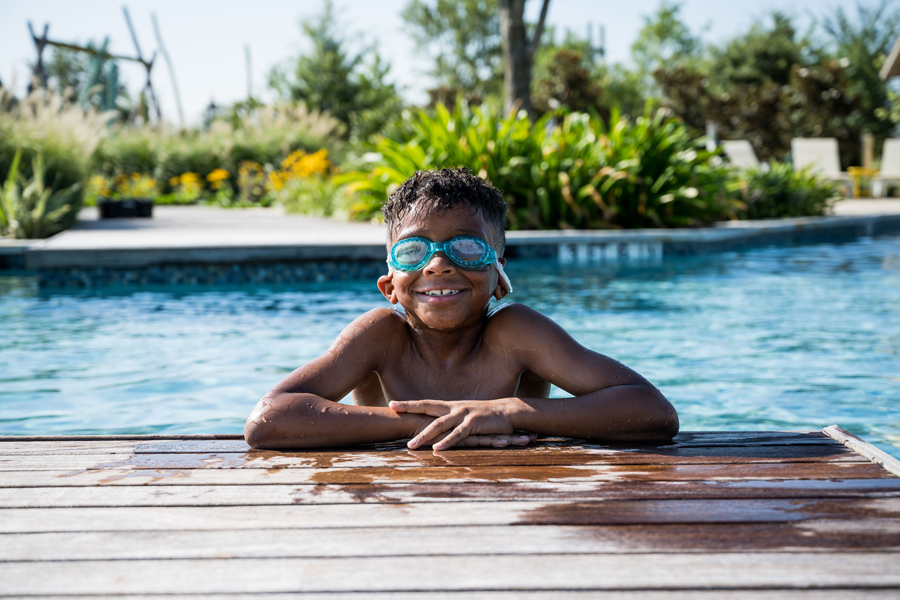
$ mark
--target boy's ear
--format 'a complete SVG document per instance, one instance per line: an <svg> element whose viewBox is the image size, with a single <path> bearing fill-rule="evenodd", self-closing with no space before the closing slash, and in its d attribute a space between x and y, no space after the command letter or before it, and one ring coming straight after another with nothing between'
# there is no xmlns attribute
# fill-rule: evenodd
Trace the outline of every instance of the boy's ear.
<svg viewBox="0 0 900 600"><path fill-rule="evenodd" d="M392 304L396 304L397 302L395 295L394 287L392 282L393 274L391 271L390 273L381 276L377 281L378 288L387 300Z"/></svg>

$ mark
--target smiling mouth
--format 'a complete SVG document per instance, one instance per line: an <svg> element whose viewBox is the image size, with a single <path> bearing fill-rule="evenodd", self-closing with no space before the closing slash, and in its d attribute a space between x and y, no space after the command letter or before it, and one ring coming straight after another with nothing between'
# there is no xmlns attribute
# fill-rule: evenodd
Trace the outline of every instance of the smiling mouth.
<svg viewBox="0 0 900 600"><path fill-rule="evenodd" d="M459 290L447 289L441 290L431 290L424 292L425 295L432 296L442 296L455 295L461 292Z"/></svg>

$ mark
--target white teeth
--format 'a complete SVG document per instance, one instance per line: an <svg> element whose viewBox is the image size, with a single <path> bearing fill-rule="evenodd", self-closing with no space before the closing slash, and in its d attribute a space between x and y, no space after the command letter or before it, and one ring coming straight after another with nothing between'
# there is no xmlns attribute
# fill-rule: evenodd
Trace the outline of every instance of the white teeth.
<svg viewBox="0 0 900 600"><path fill-rule="evenodd" d="M448 289L444 290L434 290L426 291L425 294L431 296L455 295L455 294L459 293L459 290L453 290Z"/></svg>

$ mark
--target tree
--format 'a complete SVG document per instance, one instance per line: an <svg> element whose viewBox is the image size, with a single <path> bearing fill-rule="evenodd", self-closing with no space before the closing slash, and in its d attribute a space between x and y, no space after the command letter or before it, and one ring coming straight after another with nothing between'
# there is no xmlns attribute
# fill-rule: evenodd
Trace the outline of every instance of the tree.
<svg viewBox="0 0 900 600"><path fill-rule="evenodd" d="M417 49L430 55L435 63L429 74L436 80L432 95L435 100L442 100L462 94L472 94L482 98L499 95L502 85L502 62L500 30L497 0L410 0L401 13Z"/></svg>
<svg viewBox="0 0 900 600"><path fill-rule="evenodd" d="M700 38L694 35L680 17L681 4L663 1L655 15L644 18L644 24L631 48L632 57L637 67L637 73L644 83L648 94L652 92L655 85L653 75L658 69L691 62L697 60L703 48Z"/></svg>
<svg viewBox="0 0 900 600"><path fill-rule="evenodd" d="M761 21L756 21L745 35L737 37L728 42L724 49L712 49L712 64L707 68L712 85L720 91L737 84L756 85L763 85L770 82L779 85L786 85L790 78L792 67L798 64L802 65L817 62L810 41L807 37L799 38L790 16L778 11L771 13L772 26L768 27Z"/></svg>
<svg viewBox="0 0 900 600"><path fill-rule="evenodd" d="M849 96L860 105L860 122L856 124L859 129L872 133L879 138L889 137L896 123L890 117L888 88L880 78L879 71L892 47L900 27L900 10L888 10L892 3L888 0L883 0L875 7L866 7L861 3L857 4L856 22L840 7L826 20L822 24L826 35L826 48L835 60L846 66L847 90Z"/></svg>
<svg viewBox="0 0 900 600"><path fill-rule="evenodd" d="M590 43L570 36L559 46L543 47L535 60L533 92L533 103L535 112L539 114L546 113L561 105L575 111L599 110L602 104L603 91L593 73L594 67Z"/></svg>
<svg viewBox="0 0 900 600"><path fill-rule="evenodd" d="M347 42L340 32L343 28L335 19L332 0L326 0L321 14L301 22L302 31L312 44L312 51L272 70L269 76L269 84L282 99L304 102L312 110L327 111L346 127L346 135L351 138L365 139L381 130L400 113L402 104L394 85L384 82L390 68L382 60L374 45L369 45L354 53L347 49Z"/></svg>
<svg viewBox="0 0 900 600"><path fill-rule="evenodd" d="M517 105L528 113L531 114L531 82L535 53L539 47L550 0L544 0L538 23L529 39L524 20L524 12L525 0L500 0L499 11L500 27L503 44L505 96L504 103L505 109L508 113Z"/></svg>
<svg viewBox="0 0 900 600"><path fill-rule="evenodd" d="M799 37L790 18L776 11L771 17L771 27L757 21L745 35L734 38L721 49L711 48L707 62L671 66L657 70L655 76L664 94L664 104L689 125L703 132L707 119L718 123L718 136L723 139L748 139L761 159L786 160L792 137L834 137L839 141L843 166L859 163L860 136L864 113L863 103L852 92L852 83L847 61L836 60L814 44L810 36Z"/></svg>

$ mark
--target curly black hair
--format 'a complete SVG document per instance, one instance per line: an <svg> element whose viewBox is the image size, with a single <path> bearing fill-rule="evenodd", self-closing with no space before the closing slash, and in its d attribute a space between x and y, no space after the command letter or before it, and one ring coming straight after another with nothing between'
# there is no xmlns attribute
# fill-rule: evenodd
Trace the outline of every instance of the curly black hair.
<svg viewBox="0 0 900 600"><path fill-rule="evenodd" d="M446 211L460 203L479 212L494 231L498 255L502 256L505 246L505 224L507 212L507 205L503 198L502 192L471 172L468 168L417 171L396 190L392 193L382 209L388 229L389 241L393 239L402 219L416 205L423 204L434 210Z"/></svg>

